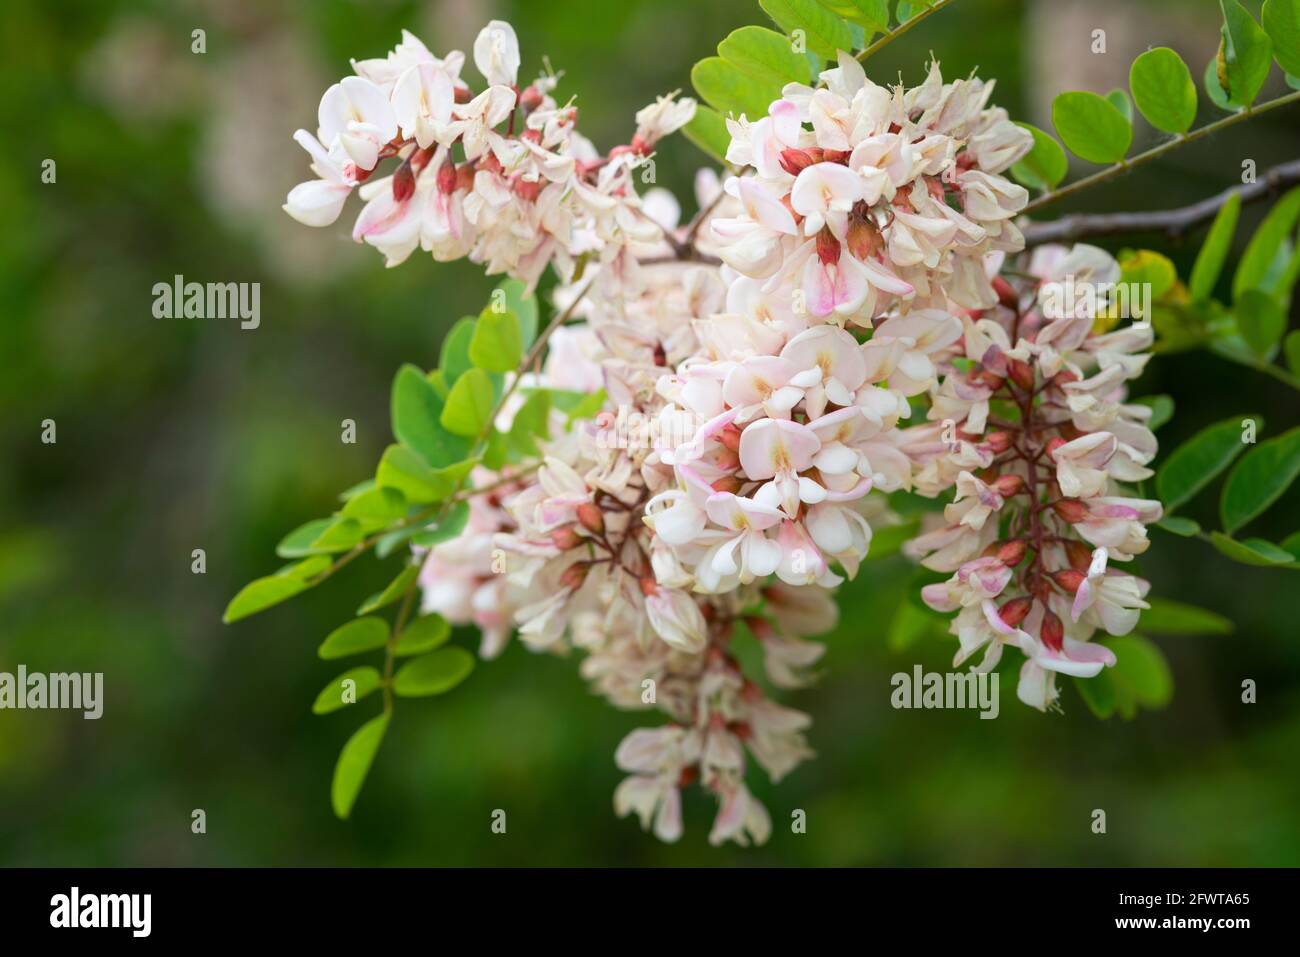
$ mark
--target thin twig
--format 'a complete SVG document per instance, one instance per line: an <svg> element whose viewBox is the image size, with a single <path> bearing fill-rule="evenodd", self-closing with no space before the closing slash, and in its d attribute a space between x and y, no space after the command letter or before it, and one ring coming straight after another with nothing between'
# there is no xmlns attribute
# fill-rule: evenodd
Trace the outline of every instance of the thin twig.
<svg viewBox="0 0 1300 957"><path fill-rule="evenodd" d="M1123 173L1149 162L1182 145L1196 141L1248 119L1300 100L1300 91L1296 91L1225 117L1145 151L1059 189L1039 197L1028 204L1022 212L1029 213L1078 192L1111 179Z"/></svg>
<svg viewBox="0 0 1300 957"><path fill-rule="evenodd" d="M1228 188L1215 195L1188 206L1166 210L1093 214L1070 214L1053 221L1027 223L1023 228L1026 247L1059 242L1071 242L1086 238L1137 232L1160 232L1172 240L1180 239L1196 227L1214 218L1221 207L1235 195L1240 196L1242 204L1277 195L1284 188L1300 183L1300 160L1295 160L1270 169L1253 183Z"/></svg>
<svg viewBox="0 0 1300 957"><path fill-rule="evenodd" d="M864 61L894 40L900 37L939 10L950 4L954 0L936 0L929 7L919 12L893 30L887 32L856 55L856 59Z"/></svg>

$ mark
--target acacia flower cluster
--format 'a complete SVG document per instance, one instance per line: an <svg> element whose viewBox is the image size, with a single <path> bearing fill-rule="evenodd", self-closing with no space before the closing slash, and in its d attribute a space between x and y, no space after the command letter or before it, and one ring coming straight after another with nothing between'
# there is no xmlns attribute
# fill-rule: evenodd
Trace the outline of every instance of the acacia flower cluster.
<svg viewBox="0 0 1300 957"><path fill-rule="evenodd" d="M1023 702L1045 711L1057 701L1056 674L1090 678L1117 661L1109 649L1090 640L1099 629L1110 635L1126 635L1135 625L1149 587L1145 581L1111 564L1130 560L1148 549L1146 526L1162 517L1160 503L1127 495L1123 485L1147 478L1158 446L1148 425L1149 406L1126 402L1126 382L1142 372L1153 339L1150 324L1141 320L1118 328L1105 291L1114 289L1121 272L1113 257L1094 246L1040 247L1029 261L1029 274L1038 280L1018 288L1001 277L995 281L1001 299L996 307L965 316L963 341L944 364L946 372L933 390L930 424L905 430L905 449L917 466L917 490L929 495L956 488L941 523L910 543L907 549L933 571L954 573L949 580L923 588L924 602L940 612L958 611L950 630L960 640L954 667L985 648L978 672L994 668L1008 644L1024 653L1017 694ZM1090 296L1062 295L1062 283L1098 291Z"/></svg>
<svg viewBox="0 0 1300 957"><path fill-rule="evenodd" d="M602 157L577 130L577 107L559 104L551 95L559 78L546 74L521 89L517 82L521 55L513 27L493 20L477 35L473 60L486 85L476 93L461 75L466 57L458 50L438 59L410 32L386 58L353 62L355 73L330 87L321 98L316 135L301 129L294 136L312 158L311 168L317 179L293 187L283 208L305 226L328 226L336 220L354 188L366 202L354 224L353 239L379 248L390 266L401 263L418 247L442 262L467 257L491 274L507 274L533 284L552 262L563 275L571 275L576 259L584 254L617 260L627 243L656 236L656 226L640 211L631 173L652 152L657 141L691 119L695 101L667 96L637 114L637 130L630 143ZM375 177L379 162L390 157L398 160L391 175Z"/></svg>
<svg viewBox="0 0 1300 957"><path fill-rule="evenodd" d="M997 302L983 264L988 253L1020 251L1024 239L1012 220L1028 201L1028 191L999 175L1032 148L1032 134L1010 121L1005 110L987 106L994 86L973 78L944 84L937 61L921 85L909 90L875 86L854 57L841 51L836 68L823 72L818 89L790 83L763 119L727 121L733 139L726 159L753 174L731 179L726 188L743 206L738 215L714 223L722 259L740 274L761 282L761 292L780 309L805 312L816 320L871 327L873 320L896 311L988 307Z"/></svg>
<svg viewBox="0 0 1300 957"><path fill-rule="evenodd" d="M758 681L784 690L808 685L824 646L808 640L836 625L835 586L859 573L876 525L895 522L882 493L915 488L930 497L957 488L944 525L913 542L912 552L952 580L925 590L927 603L958 614L959 662L986 644L985 669L1012 643L1028 655L1019 696L1042 708L1054 700L1054 673L1089 674L1114 659L1087 639L1098 626L1118 635L1131 628L1146 585L1107 566L1139 554L1159 505L1120 496L1114 483L1141 479L1156 447L1138 406L1123 403L1123 382L1141 371L1147 327L1099 332L1100 313L1048 319L1034 301L1046 284L1083 271L1103 279L1115 265L1096 250L1040 251L1031 264L1044 283L1019 292L996 275L1003 256L1024 247L1014 220L1028 194L1000 174L1028 152L1033 138L989 102L993 86L974 78L944 83L936 62L917 88L875 86L848 53L812 87L790 83L763 117L728 119L730 177L697 176L698 217L682 225L676 200L660 189L637 195L634 172L662 138L691 120L695 102L668 96L638 113L635 136L603 156L576 131L577 107L553 100L554 75L518 87L519 47L510 25L493 20L474 43L474 63L487 84L476 93L462 77L463 54L437 58L410 33L385 59L363 61L322 97L318 133L297 132L319 179L294 188L284 208L307 225L330 225L355 187L366 201L353 232L397 264L419 247L441 260L463 257L534 286L549 263L560 277L553 302L571 322L552 331L546 362L512 385L606 395L597 417L572 423L554 410L538 463L474 471L469 523L461 536L419 553L424 608L483 631L482 656L499 654L513 630L534 651L583 653L581 674L617 708L664 712L670 723L633 732L617 748L616 809L669 842L682 834L681 788L697 782L719 802L710 841L764 842L771 818L745 784L750 760L778 780L810 756L807 715L774 702ZM764 676L747 675L731 645L742 635L762 645ZM923 404L933 424L899 428ZM372 176L384 158L397 161L391 176Z"/></svg>

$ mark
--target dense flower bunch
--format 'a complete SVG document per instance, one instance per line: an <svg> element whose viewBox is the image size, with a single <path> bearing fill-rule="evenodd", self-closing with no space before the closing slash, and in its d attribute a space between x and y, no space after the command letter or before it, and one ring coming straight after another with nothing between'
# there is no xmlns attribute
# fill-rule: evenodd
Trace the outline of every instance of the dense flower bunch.
<svg viewBox="0 0 1300 957"><path fill-rule="evenodd" d="M840 52L837 68L824 72L818 89L792 84L759 121L729 120L732 142L726 158L754 174L732 180L727 187L744 208L737 216L714 224L723 260L740 274L761 281L765 297L819 320L867 327L892 310L987 308L997 302L983 264L988 252L1021 250L1024 238L1011 220L1027 204L1028 191L999 175L1030 150L1033 136L1010 121L1005 110L986 106L994 86L973 78L945 84L935 62L923 84L910 90L875 86L854 57Z"/></svg>
<svg viewBox="0 0 1300 957"><path fill-rule="evenodd" d="M1116 310L1107 295L1121 275L1117 263L1100 248L1081 246L1038 248L1029 263L1029 273L1039 280L1020 289L999 278L997 307L964 317L964 335L933 394L929 425L906 430L904 447L917 465L917 490L930 495L955 487L954 501L944 509L943 522L909 544L908 550L934 571L954 573L948 581L923 588L924 601L939 612L959 611L950 628L960 643L954 666L986 649L976 671L992 669L1008 644L1025 654L1017 693L1022 701L1044 711L1057 700L1056 673L1087 678L1116 663L1112 651L1088 640L1099 630L1124 636L1135 626L1149 583L1110 565L1132 559L1149 547L1145 526L1161 518L1160 503L1128 496L1122 484L1146 479L1158 445L1147 425L1149 406L1126 403L1126 382L1142 372L1153 335L1147 321L1114 328Z"/></svg>
<svg viewBox="0 0 1300 957"><path fill-rule="evenodd" d="M577 108L552 99L557 77L546 74L521 90L517 82L520 56L516 35L510 24L492 20L476 38L472 57L487 86L476 94L461 76L465 55L457 50L440 59L410 33L386 58L354 62L355 73L329 88L320 101L317 134L300 129L294 137L310 155L316 179L294 187L283 208L298 221L313 227L333 224L354 188L367 202L354 224L353 239L376 246L394 266L420 247L442 262L467 257L493 274L505 273L534 284L551 262L566 276L583 254L617 259L628 242L655 236L657 229L640 210L631 175L660 139L691 119L695 102L666 97L639 112L632 142L602 157L576 129ZM388 157L398 160L392 175L375 178L377 164Z"/></svg>
<svg viewBox="0 0 1300 957"><path fill-rule="evenodd" d="M573 423L554 410L539 462L475 471L468 524L462 535L419 554L424 609L483 631L482 656L499 654L513 630L533 651L583 652L582 675L617 708L661 710L671 723L632 732L617 749L616 809L668 841L682 834L681 788L697 781L720 805L709 840L762 843L771 819L745 785L750 759L777 780L808 757L808 716L773 702L732 652L738 633L761 643L767 684L784 689L806 686L824 647L806 639L832 629L838 616L831 589L858 572L877 526L895 521L881 493L914 488L932 496L956 486L946 525L917 539L913 552L953 580L925 591L934 608L956 610L962 660L984 644L989 668L1008 642L1028 655L1020 697L1043 708L1054 698L1051 675L1100 669L1109 653L1086 640L1099 625L1116 635L1131 627L1145 584L1107 567L1146 548L1142 528L1159 506L1118 496L1113 483L1141 479L1156 447L1137 406L1123 404L1123 382L1140 371L1150 332L1143 326L1101 334L1095 308L1049 321L1033 299L1070 271L1109 275L1115 264L1090 250L1039 252L1031 265L1045 282L1020 292L995 276L1002 257L1024 246L1014 221L1028 194L1000 174L1030 149L1032 137L988 103L993 87L974 78L945 83L935 63L919 88L876 87L847 53L811 87L791 83L763 117L729 119L731 177L698 177L699 216L683 226L676 202L660 189L637 195L634 173L662 137L691 120L695 102L666 97L639 113L633 139L603 156L576 131L577 108L553 100L554 75L518 87L519 50L512 28L494 20L474 42L474 63L488 84L476 94L462 78L463 54L437 58L409 33L387 59L364 61L322 98L318 133L297 132L318 178L291 191L285 210L308 226L332 224L354 187L367 199L353 232L397 264L419 247L441 260L464 257L533 286L549 263L560 277L553 302L572 322L551 331L547 359L515 385L607 395L598 416ZM928 403L932 425L900 429L916 402ZM397 160L391 176L372 176L383 158ZM506 429L518 403L502 408L496 426ZM994 418L1001 403L1017 421Z"/></svg>

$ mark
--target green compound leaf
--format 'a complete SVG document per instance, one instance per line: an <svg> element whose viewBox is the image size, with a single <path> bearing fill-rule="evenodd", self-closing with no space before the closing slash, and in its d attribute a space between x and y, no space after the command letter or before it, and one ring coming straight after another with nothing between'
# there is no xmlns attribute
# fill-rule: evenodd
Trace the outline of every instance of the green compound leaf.
<svg viewBox="0 0 1300 957"><path fill-rule="evenodd" d="M473 655L461 648L448 647L414 658L403 665L394 678L393 691L402 697L420 697L445 693L460 683L472 672L475 663Z"/></svg>
<svg viewBox="0 0 1300 957"><path fill-rule="evenodd" d="M728 61L716 56L703 59L695 64L691 72L691 81L696 90L706 102L722 113L737 116L744 114L751 120L756 120L767 115L769 104L780 95L779 88L775 89L769 85L759 83Z"/></svg>
<svg viewBox="0 0 1300 957"><path fill-rule="evenodd" d="M523 340L518 317L511 311L496 312L490 307L479 316L469 348L470 359L478 368L491 372L511 372L515 370L523 354Z"/></svg>
<svg viewBox="0 0 1300 957"><path fill-rule="evenodd" d="M312 707L313 714L322 715L336 711L353 704L377 690L381 683L381 676L378 670L371 666L359 666L343 673L331 681L318 695Z"/></svg>
<svg viewBox="0 0 1300 957"><path fill-rule="evenodd" d="M1221 532L1216 531L1211 533L1211 541L1215 548L1226 557L1243 564L1259 567L1285 567L1300 568L1300 564L1289 551L1263 539L1254 538L1238 541Z"/></svg>
<svg viewBox="0 0 1300 957"><path fill-rule="evenodd" d="M439 371L448 390L462 374L474 365L469 355L469 349L477 322L474 317L466 316L457 321L444 337L440 352Z"/></svg>
<svg viewBox="0 0 1300 957"><path fill-rule="evenodd" d="M806 57L794 52L789 38L772 30L757 26L744 26L732 32L718 44L718 55L749 78L762 89L771 92L771 99L780 98L782 87L791 82L806 84L811 82L810 64Z"/></svg>
<svg viewBox="0 0 1300 957"><path fill-rule="evenodd" d="M1067 148L1082 159L1099 164L1116 163L1124 158L1132 142L1132 128L1130 123L1113 104L1097 94L1085 91L1070 91L1057 96L1052 107L1053 123L1059 136Z"/></svg>
<svg viewBox="0 0 1300 957"><path fill-rule="evenodd" d="M343 747L336 765L331 791L331 799L334 812L341 820L348 818L386 732L390 716L386 713L369 721L358 730Z"/></svg>
<svg viewBox="0 0 1300 957"><path fill-rule="evenodd" d="M1221 496L1221 516L1224 528L1229 533L1233 533L1266 510L1283 495L1300 474L1300 428L1295 428L1280 436L1261 443L1246 454L1229 475Z"/></svg>
<svg viewBox="0 0 1300 957"><path fill-rule="evenodd" d="M1234 276L1233 285L1234 300L1239 299L1246 290L1257 289L1271 293L1278 291L1269 284L1274 263L1300 217L1300 186L1287 192L1270 210L1249 241Z"/></svg>
<svg viewBox="0 0 1300 957"><path fill-rule="evenodd" d="M1234 192L1218 211L1204 243L1195 260L1189 281L1189 294L1192 302L1203 302L1210 297L1221 273L1234 237L1241 207L1241 195Z"/></svg>
<svg viewBox="0 0 1300 957"><path fill-rule="evenodd" d="M731 138L726 128L725 121L717 111L701 104L697 106L693 119L683 128L683 132L690 141L709 156L721 163L725 163L725 157Z"/></svg>
<svg viewBox="0 0 1300 957"><path fill-rule="evenodd" d="M402 367L395 378L392 391L391 408L393 431L399 442L417 452L429 466L444 467L463 460L469 453L469 444L442 423L448 414L447 409L461 384L459 379L445 406L435 388L418 368L409 364Z"/></svg>
<svg viewBox="0 0 1300 957"><path fill-rule="evenodd" d="M311 579L330 566L330 558L318 554L286 567L275 574L254 580L239 591L228 605L223 614L223 622L228 624L269 608L297 595L313 586Z"/></svg>
<svg viewBox="0 0 1300 957"><path fill-rule="evenodd" d="M1221 44L1217 62L1218 83L1230 102L1245 107L1253 103L1267 78L1271 66L1272 44L1267 34L1238 0L1220 0L1224 21L1221 33Z"/></svg>
<svg viewBox="0 0 1300 957"><path fill-rule="evenodd" d="M391 604L404 596L408 589L415 580L419 573L419 565L408 565L386 588L367 599L357 611L357 615L365 615Z"/></svg>
<svg viewBox="0 0 1300 957"><path fill-rule="evenodd" d="M472 438L482 433L487 425L494 405L494 388L486 372L478 368L473 368L461 375L453 386L439 420L445 430L457 436Z"/></svg>
<svg viewBox="0 0 1300 957"><path fill-rule="evenodd" d="M1156 483L1158 497L1167 511L1171 511L1189 500L1224 470L1244 450L1242 421L1246 418L1254 418L1257 429L1262 427L1262 418L1237 416L1206 428L1177 448L1157 472Z"/></svg>
<svg viewBox="0 0 1300 957"><path fill-rule="evenodd" d="M855 48L853 31L848 23L814 0L759 0L760 6L787 35L793 35L796 30L802 30L807 49L826 60L835 60L838 50L851 51Z"/></svg>
<svg viewBox="0 0 1300 957"><path fill-rule="evenodd" d="M336 659L375 650L384 646L388 640L390 633L388 623L382 618L370 616L357 619L344 624L329 634L318 650L318 657L327 660Z"/></svg>
<svg viewBox="0 0 1300 957"><path fill-rule="evenodd" d="M513 313L517 318L524 350L531 347L536 338L539 327L539 309L536 296L528 292L526 284L521 280L509 278L499 284L496 289L504 295L506 310Z"/></svg>
<svg viewBox="0 0 1300 957"><path fill-rule="evenodd" d="M1068 158L1063 148L1050 134L1027 123L1017 123L1033 135L1034 144L1029 153L1011 167L1011 174L1023 185L1045 191L1050 191L1062 181L1068 172Z"/></svg>
<svg viewBox="0 0 1300 957"><path fill-rule="evenodd" d="M1286 73L1293 77L1300 76L1300 0L1266 0L1262 8L1261 17L1263 27L1272 42L1273 54L1276 61Z"/></svg>
<svg viewBox="0 0 1300 957"><path fill-rule="evenodd" d="M394 656L401 657L422 654L439 647L449 639L451 632L450 625L438 614L430 614L417 619L409 623L399 636L394 648Z"/></svg>
<svg viewBox="0 0 1300 957"><path fill-rule="evenodd" d="M1168 133L1185 133L1195 120L1197 105L1196 87L1189 68L1176 52L1166 47L1158 47L1147 51L1136 58L1130 70L1130 87L1138 110L1153 127Z"/></svg>
<svg viewBox="0 0 1300 957"><path fill-rule="evenodd" d="M1141 623L1143 630L1159 634L1182 635L1229 635L1234 629L1232 621L1216 612L1172 600L1153 597L1149 599L1150 607L1142 612Z"/></svg>
<svg viewBox="0 0 1300 957"><path fill-rule="evenodd" d="M1253 352L1260 357L1266 357L1275 349L1286 327L1287 318L1280 303L1267 293L1254 289L1250 289L1243 292L1235 305L1235 314L1238 330L1242 338Z"/></svg>

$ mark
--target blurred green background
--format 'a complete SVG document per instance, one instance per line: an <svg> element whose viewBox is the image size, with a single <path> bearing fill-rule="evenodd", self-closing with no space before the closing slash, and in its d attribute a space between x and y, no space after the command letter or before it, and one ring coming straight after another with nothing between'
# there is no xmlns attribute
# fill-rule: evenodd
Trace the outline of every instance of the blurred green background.
<svg viewBox="0 0 1300 957"><path fill-rule="evenodd" d="M347 236L356 205L330 230L300 228L278 209L288 188L308 175L292 130L314 126L319 94L357 58L382 56L408 26L436 52L468 48L487 18L508 18L520 35L526 76L548 55L582 109L582 130L605 148L630 136L634 111L660 93L689 86L689 68L736 25L767 22L753 0L682 0L170 2L8 0L0 49L6 147L0 153L0 303L0 669L104 671L105 716L90 722L71 712L0 712L0 865L983 864L1278 865L1300 861L1300 651L1295 572L1236 566L1202 544L1157 532L1141 567L1158 594L1219 610L1238 623L1233 636L1157 638L1176 674L1176 698L1166 711L1099 723L1067 686L1061 716L1024 709L1004 682L1001 718L985 723L972 712L906 712L888 706L893 671L947 666L954 644L933 639L894 655L883 637L910 570L900 557L871 564L844 597L844 625L830 638L821 685L784 699L813 714L816 758L776 788L751 775L777 826L763 849L709 848L712 801L690 792L685 839L667 847L612 814L613 749L630 728L660 719L614 711L586 690L573 661L533 655L516 644L450 696L402 706L350 823L334 820L327 797L334 759L358 717L309 714L316 691L340 669L314 656L319 640L392 575L392 565L365 558L322 589L231 628L220 624L221 609L241 584L276 567L273 544L299 522L331 511L338 491L370 475L388 436L388 383L402 361L431 365L447 326L481 307L490 284L466 263L443 267L420 255L393 271ZM1218 45L1215 0L961 0L869 63L875 80L919 82L930 50L951 78L978 68L1013 115L1047 127L1046 106L1061 89L1123 87L1132 57L1150 45L1173 45L1198 72ZM1238 182L1244 157L1264 168L1300 155L1294 107L1185 150L1060 209L1179 206ZM1269 436L1297 423L1300 402L1284 385L1202 353L1154 360L1136 391L1174 395L1178 415L1160 434L1167 449L1204 425L1241 411L1262 412ZM187 280L261 282L262 327L242 332L234 322L153 319L151 286L180 272ZM701 153L679 138L660 148L659 181L685 199ZM1300 527L1295 495L1265 519L1273 541ZM1201 236L1168 251L1185 271ZM1259 704L1239 703L1242 678L1258 682ZM492 809L508 810L508 834L490 833ZM1108 834L1090 833L1091 809L1107 810ZM357 445L339 443L342 419L358 422ZM808 812L808 834L789 833L793 808ZM41 420L57 420L57 445L40 443ZM191 574L191 549L206 549L207 575ZM1088 52L1096 27L1108 30L1107 54ZM207 811L207 834L190 832L194 808ZM193 29L206 30L207 53L191 53ZM40 182L44 159L57 161L57 182Z"/></svg>

